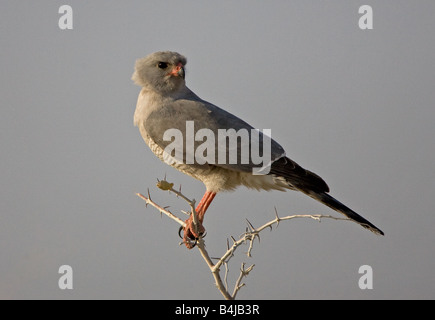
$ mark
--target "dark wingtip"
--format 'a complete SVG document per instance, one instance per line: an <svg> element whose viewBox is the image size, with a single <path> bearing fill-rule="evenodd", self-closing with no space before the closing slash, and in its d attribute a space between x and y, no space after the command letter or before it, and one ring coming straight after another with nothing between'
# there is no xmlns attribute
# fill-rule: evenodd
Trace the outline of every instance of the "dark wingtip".
<svg viewBox="0 0 435 320"><path fill-rule="evenodd" d="M368 226L362 225L367 228L374 233L378 235L380 235L384 236L385 235L383 231L376 227L375 227Z"/></svg>
<svg viewBox="0 0 435 320"><path fill-rule="evenodd" d="M300 190L314 199L326 205L334 210L343 214L358 224L367 229L378 235L384 236L384 232L367 220L328 194L326 193L320 193L304 190Z"/></svg>

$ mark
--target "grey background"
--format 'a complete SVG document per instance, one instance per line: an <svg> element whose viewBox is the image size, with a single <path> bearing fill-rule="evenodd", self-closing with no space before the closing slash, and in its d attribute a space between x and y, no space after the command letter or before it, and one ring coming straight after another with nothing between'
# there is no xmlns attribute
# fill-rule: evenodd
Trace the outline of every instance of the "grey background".
<svg viewBox="0 0 435 320"><path fill-rule="evenodd" d="M156 178L166 177L198 201L204 191L203 185L159 161L145 145L132 121L139 88L130 81L135 59L159 50L175 50L187 56L187 85L201 97L245 119L256 128L272 128L272 135L286 150L289 157L326 179L332 194L385 231L386 237L379 237L354 224L337 221L300 220L282 223L276 231L264 233L250 260L242 256L230 263L230 280L234 280L241 261L256 265L238 296L244 299L435 299L434 255L435 125L434 1L222 1L216 2L184 1L2 1L0 5L0 153L0 298L7 299L107 299L222 299L208 270L197 250L188 251L178 244L177 225L145 205L134 193L150 190L154 200L176 211L187 208L184 202L155 188ZM217 195L206 216L207 246L212 257L224 253L227 236L239 236L245 227L245 217L257 226L273 218L275 205L280 214L333 214L331 210L296 192L258 192L240 188L236 192ZM374 30L361 31L358 27L358 6L371 4L374 12ZM65 3L74 9L74 29L63 31L58 28L58 8ZM69 264L74 270L74 290L58 289L59 266ZM358 268L366 263L374 268L373 290L360 290Z"/></svg>

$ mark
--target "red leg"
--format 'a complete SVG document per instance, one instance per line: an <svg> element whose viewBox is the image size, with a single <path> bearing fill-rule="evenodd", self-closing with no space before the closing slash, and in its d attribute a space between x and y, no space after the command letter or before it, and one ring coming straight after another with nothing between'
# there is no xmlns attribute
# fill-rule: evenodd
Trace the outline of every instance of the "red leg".
<svg viewBox="0 0 435 320"><path fill-rule="evenodd" d="M211 203L216 195L216 193L212 192L206 191L203 197L198 205L197 204L196 211L198 215L198 219L201 221L199 222L203 222L205 213Z"/></svg>
<svg viewBox="0 0 435 320"><path fill-rule="evenodd" d="M199 236L205 232L205 230L202 224L204 217L205 213L212 201L216 195L214 192L206 191L204 195L195 210L197 213L199 225L198 228L198 233L195 232L195 228L193 222L193 216L191 215L186 221L186 226L184 230L184 235L183 239L186 246L190 249L193 247L189 240L189 239L193 240L199 238Z"/></svg>

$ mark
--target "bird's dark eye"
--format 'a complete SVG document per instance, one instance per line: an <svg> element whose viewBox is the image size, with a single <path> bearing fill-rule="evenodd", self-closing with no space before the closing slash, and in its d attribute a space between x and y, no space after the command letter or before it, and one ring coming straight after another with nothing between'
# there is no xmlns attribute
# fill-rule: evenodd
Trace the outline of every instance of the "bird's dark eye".
<svg viewBox="0 0 435 320"><path fill-rule="evenodd" d="M168 66L168 64L164 62L159 62L158 65L159 68L162 69L166 69Z"/></svg>

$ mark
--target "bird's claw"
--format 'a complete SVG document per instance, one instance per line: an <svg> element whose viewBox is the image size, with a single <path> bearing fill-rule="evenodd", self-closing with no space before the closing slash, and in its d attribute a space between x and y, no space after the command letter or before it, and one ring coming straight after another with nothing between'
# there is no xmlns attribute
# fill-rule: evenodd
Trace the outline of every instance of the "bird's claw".
<svg viewBox="0 0 435 320"><path fill-rule="evenodd" d="M186 226L184 227L180 227L178 233L180 238L182 238L184 243L188 249L191 249L195 247L199 239L205 237L206 234L205 229L201 223L199 222L198 228L198 232L195 231L195 227L191 218L190 218L186 220ZM184 232L183 236L181 235L181 231L185 231Z"/></svg>

